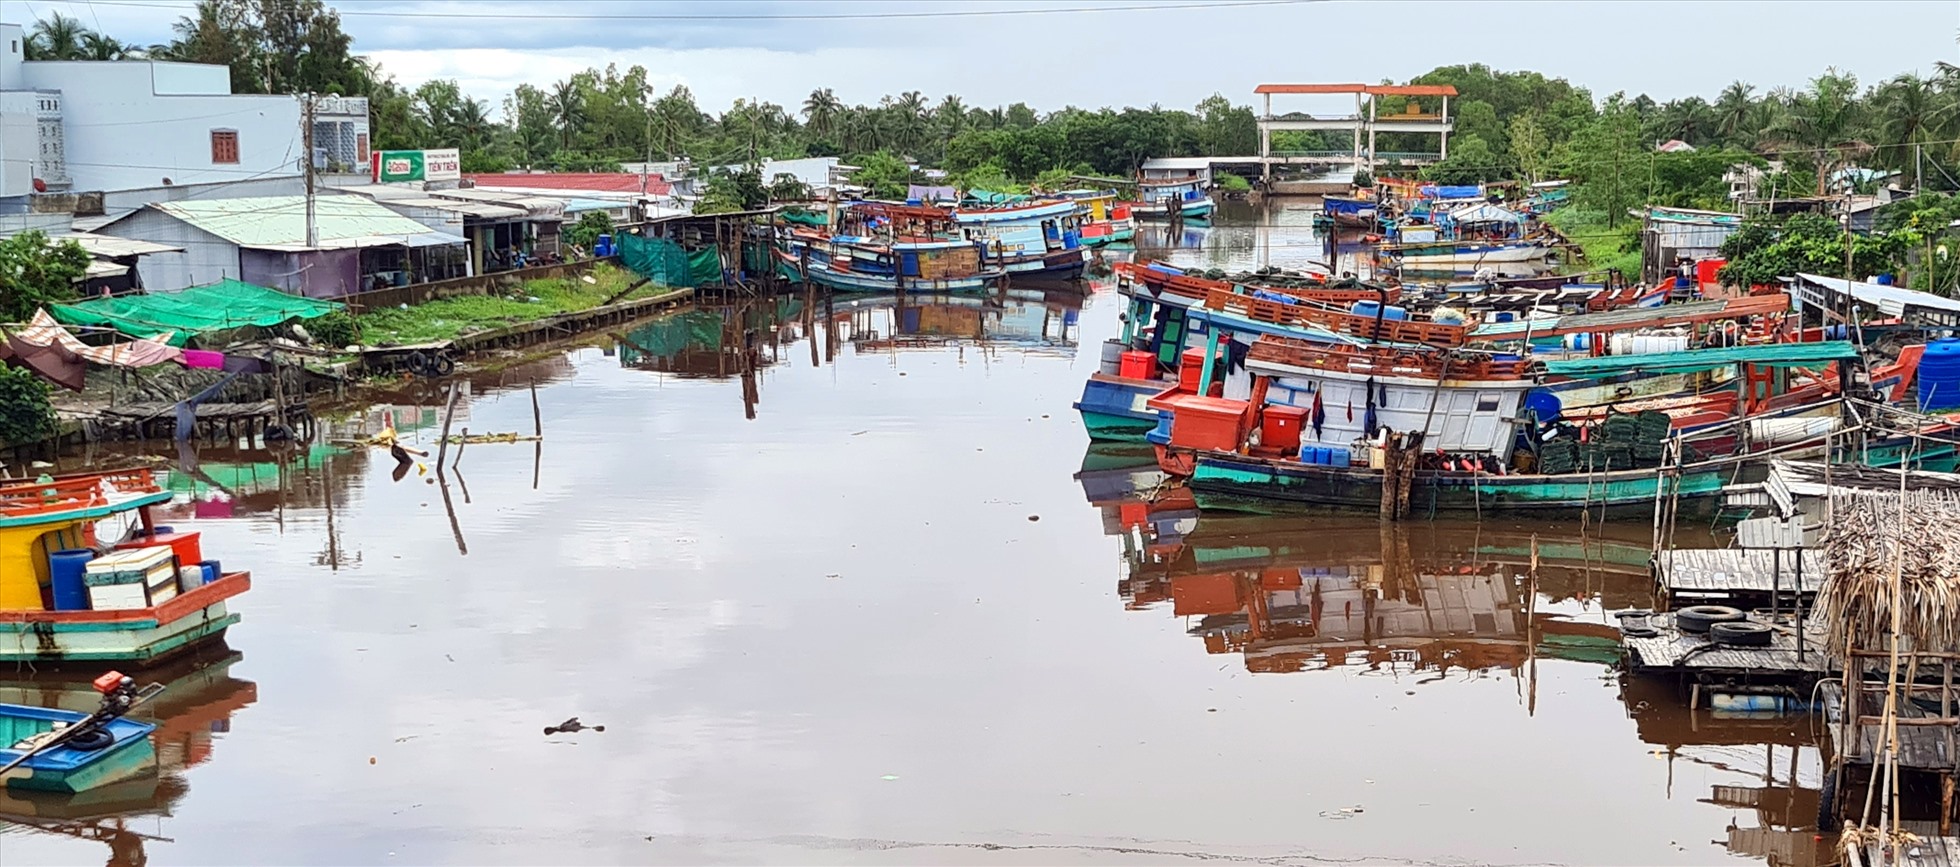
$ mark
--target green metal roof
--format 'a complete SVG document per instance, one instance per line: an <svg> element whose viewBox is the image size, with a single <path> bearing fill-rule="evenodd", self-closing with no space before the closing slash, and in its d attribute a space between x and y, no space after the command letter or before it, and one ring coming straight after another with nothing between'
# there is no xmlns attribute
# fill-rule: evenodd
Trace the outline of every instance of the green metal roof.
<svg viewBox="0 0 1960 867"><path fill-rule="evenodd" d="M1743 363L1772 367L1815 367L1829 362L1858 358L1858 349L1846 340L1813 343L1776 344L1565 360L1544 362L1547 373L1580 379L1597 379L1635 373L1689 373L1720 368Z"/></svg>
<svg viewBox="0 0 1960 867"><path fill-rule="evenodd" d="M318 246L306 244L304 196L281 196L163 202L149 206L243 247L284 250L335 249L405 243L408 237L431 234L432 229L364 197L355 195L325 195L316 197L315 212Z"/></svg>

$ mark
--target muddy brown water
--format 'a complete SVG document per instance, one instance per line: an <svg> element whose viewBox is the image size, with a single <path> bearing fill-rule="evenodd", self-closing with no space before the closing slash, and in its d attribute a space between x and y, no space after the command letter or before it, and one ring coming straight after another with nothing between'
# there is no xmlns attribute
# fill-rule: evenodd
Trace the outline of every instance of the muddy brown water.
<svg viewBox="0 0 1960 867"><path fill-rule="evenodd" d="M1647 604L1644 525L1416 524L1385 532L1370 518L1196 518L1172 496L1143 501L1154 480L1135 450L1090 449L1070 406L1117 319L1119 300L1104 286L1085 299L1021 292L997 306L796 299L743 311L695 311L529 364L473 376L457 429L529 433L535 380L546 442L469 445L445 486L376 452L202 447L168 523L201 531L206 554L255 573L228 647L165 672L160 775L74 802L10 798L0 821L0 863L1174 863L1809 864L1828 860L1809 830L1820 776L1816 733L1806 717L1731 719L1685 711L1668 688L1624 681L1610 666L1610 610ZM1320 257L1300 209L1246 223L1237 210L1146 251L1213 268ZM391 420L433 451L436 392L412 385L333 425L344 437ZM8 672L0 701L76 702L72 679ZM546 737L540 731L573 716L607 730ZM1525 574L1534 534L1544 556L1536 583Z"/></svg>

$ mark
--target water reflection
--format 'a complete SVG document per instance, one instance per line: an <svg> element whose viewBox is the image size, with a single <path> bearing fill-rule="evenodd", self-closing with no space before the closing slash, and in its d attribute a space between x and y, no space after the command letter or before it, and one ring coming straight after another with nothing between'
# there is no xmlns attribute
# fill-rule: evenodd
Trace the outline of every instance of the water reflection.
<svg viewBox="0 0 1960 867"><path fill-rule="evenodd" d="M1084 297L1078 292L1007 289L980 295L839 296L826 305L826 312L841 336L859 353L950 347L972 347L1072 357L1078 341L1077 330Z"/></svg>
<svg viewBox="0 0 1960 867"><path fill-rule="evenodd" d="M73 795L0 788L0 839L11 834L43 834L100 842L108 848L107 864L134 867L147 863L146 844L171 839L138 827L144 817L168 817L191 788L184 772L211 759L218 742L231 730L232 716L257 701L257 684L232 676L231 669L244 655L220 645L164 666L140 672L141 681L165 683L166 689L131 715L158 726L151 736L157 763L136 776ZM87 712L95 709L101 698L90 683L97 672L80 673L16 672L0 679L0 702Z"/></svg>

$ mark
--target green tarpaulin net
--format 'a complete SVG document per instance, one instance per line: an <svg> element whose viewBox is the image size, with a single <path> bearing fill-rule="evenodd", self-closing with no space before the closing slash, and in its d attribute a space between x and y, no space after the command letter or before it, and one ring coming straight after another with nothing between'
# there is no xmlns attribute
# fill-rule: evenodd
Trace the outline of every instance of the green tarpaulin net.
<svg viewBox="0 0 1960 867"><path fill-rule="evenodd" d="M724 282L718 252L711 248L689 251L673 240L664 238L647 238L626 234L618 237L621 261L634 273L662 286L684 288L718 284Z"/></svg>
<svg viewBox="0 0 1960 867"><path fill-rule="evenodd" d="M779 215L785 222L814 227L822 227L828 225L828 220L826 214L794 209L782 211Z"/></svg>
<svg viewBox="0 0 1960 867"><path fill-rule="evenodd" d="M51 305L50 312L59 321L72 325L106 326L141 339L172 331L169 344L182 347L191 336L245 327L272 327L293 319L312 319L342 308L340 303L303 297L234 280L226 280L215 284L189 288L179 292L133 295Z"/></svg>

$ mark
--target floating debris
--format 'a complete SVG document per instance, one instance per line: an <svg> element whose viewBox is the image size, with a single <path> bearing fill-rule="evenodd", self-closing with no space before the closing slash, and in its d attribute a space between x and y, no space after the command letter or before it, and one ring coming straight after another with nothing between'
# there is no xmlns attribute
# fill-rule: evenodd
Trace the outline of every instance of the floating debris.
<svg viewBox="0 0 1960 867"><path fill-rule="evenodd" d="M558 733L574 733L584 730L591 730L597 732L605 731L605 725L588 726L584 724L575 716L557 725L544 727L543 733L548 736Z"/></svg>

